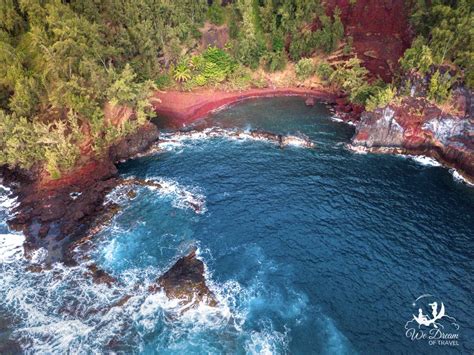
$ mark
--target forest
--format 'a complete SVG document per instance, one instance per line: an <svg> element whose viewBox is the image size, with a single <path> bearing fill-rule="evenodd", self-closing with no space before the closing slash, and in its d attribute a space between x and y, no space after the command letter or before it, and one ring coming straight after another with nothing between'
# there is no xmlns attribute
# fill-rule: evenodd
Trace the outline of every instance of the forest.
<svg viewBox="0 0 474 355"><path fill-rule="evenodd" d="M371 77L359 58L353 57L342 63L330 64L323 58L341 47L344 53L351 53L352 39L346 35L338 8L331 14L327 13L322 1L306 0L236 0L222 4L218 1L192 0L169 1L165 0L69 0L1 0L0 5L0 165L23 168L43 167L54 179L76 166L84 154L100 157L115 141L137 129L154 115L150 101L152 91L171 87L181 90L193 90L200 87L210 87L240 90L253 86L265 86L264 80L256 80L252 76L256 71L275 72L283 70L292 62L298 81L316 75L323 84L345 92L351 101L364 106L369 110L385 105L402 92L397 78L390 84ZM474 84L474 26L473 3L467 0L409 1L411 12L410 22L416 35L412 45L400 60L400 73L414 71L430 77L428 99L440 103L448 100L452 86L459 81L472 88ZM230 38L225 48L210 47L199 51L201 28L207 23L227 26ZM107 105L129 108L133 113L132 117L115 125L105 112ZM440 69L444 64L456 68L456 76Z"/></svg>

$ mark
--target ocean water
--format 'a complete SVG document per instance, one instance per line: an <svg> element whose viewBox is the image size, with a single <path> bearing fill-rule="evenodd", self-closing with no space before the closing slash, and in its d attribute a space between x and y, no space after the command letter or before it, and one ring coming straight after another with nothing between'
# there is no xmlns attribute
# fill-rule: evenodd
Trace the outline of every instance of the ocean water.
<svg viewBox="0 0 474 355"><path fill-rule="evenodd" d="M130 199L125 194L131 187L118 188L108 196L124 208L97 237L82 264L71 269L57 263L51 270L38 273L24 271L29 262L24 260L21 247L22 235L12 235L4 223L8 206L13 204L4 191L0 216L0 285L0 353L17 350L34 353L82 353L103 352L179 354L221 353L300 354L472 353L474 349L473 293L474 289L474 189L453 179L449 171L426 159L354 153L347 147L354 128L334 121L330 110L322 104L306 108L303 99L286 97L248 101L214 114L188 128L193 134L177 136L174 132L164 132L165 141L155 153L129 161L119 166L121 176L156 180L164 186L161 190L136 186L137 197ZM192 247L196 246L205 265L207 282L219 301L217 309L203 305L181 315L179 304L160 293L150 296L147 287ZM411 340L406 335L406 324L418 310L422 294L442 301L448 315L457 319L458 346L430 344L425 340ZM257 129L285 135L306 136L317 145L311 149L296 145L280 148L274 142L233 134L237 129L241 131ZM85 267L94 262L115 277L118 281L112 286L94 284ZM45 252L38 250L32 259L40 264ZM118 302L126 295L131 297L125 302Z"/></svg>

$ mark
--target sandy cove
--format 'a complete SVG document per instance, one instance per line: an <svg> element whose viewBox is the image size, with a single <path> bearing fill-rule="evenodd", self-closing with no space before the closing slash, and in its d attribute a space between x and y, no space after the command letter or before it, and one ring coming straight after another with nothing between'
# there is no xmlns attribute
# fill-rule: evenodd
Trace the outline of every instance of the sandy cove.
<svg viewBox="0 0 474 355"><path fill-rule="evenodd" d="M159 91L154 94L153 99L159 99L154 101L154 108L161 121L164 120L164 124L168 127L178 128L205 116L212 112L238 102L254 98L292 96L311 97L321 101L335 102L337 95L327 90L319 89L297 88L266 88L262 89L252 89L241 91L234 91L224 92L217 90L206 90L189 92L175 91Z"/></svg>

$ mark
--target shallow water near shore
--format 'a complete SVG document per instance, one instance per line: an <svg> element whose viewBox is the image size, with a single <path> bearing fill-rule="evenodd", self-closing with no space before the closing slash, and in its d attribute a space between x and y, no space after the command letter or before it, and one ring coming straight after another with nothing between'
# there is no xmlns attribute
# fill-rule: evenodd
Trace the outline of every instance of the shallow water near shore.
<svg viewBox="0 0 474 355"><path fill-rule="evenodd" d="M109 226L98 235L89 257L118 280L114 286L96 285L86 274L84 265L68 268L58 265L43 273L23 272L26 265L18 248L22 238L17 236L0 245L7 256L0 267L0 324L4 317L10 322L5 331L0 327L0 344L4 334L32 352L74 352L115 351L143 353L291 353L299 354L394 353L471 353L474 349L474 322L470 315L474 285L474 189L454 180L447 169L396 156L356 154L346 149L354 128L332 120L330 110L323 104L307 108L302 98L284 97L246 101L195 123L188 129L199 130L213 128L269 131L276 134L307 135L317 147L279 147L271 142L251 139L229 139L222 134L216 137L185 139L165 145L158 153L128 161L118 167L122 176L157 180L165 187L160 191L144 187L136 187L136 197L130 200L118 189L108 196L124 207ZM206 277L219 302L217 309L204 306L180 316L176 305L162 294L150 295L146 288L192 246L197 246L206 267ZM435 295L443 300L448 313L459 321L459 346L429 346L426 342L412 341L405 336L405 324L416 312L411 303L422 294ZM124 294L133 296L123 305L114 307ZM10 233L2 221L0 233ZM5 205L13 202L3 199ZM41 259L41 250L35 257Z"/></svg>

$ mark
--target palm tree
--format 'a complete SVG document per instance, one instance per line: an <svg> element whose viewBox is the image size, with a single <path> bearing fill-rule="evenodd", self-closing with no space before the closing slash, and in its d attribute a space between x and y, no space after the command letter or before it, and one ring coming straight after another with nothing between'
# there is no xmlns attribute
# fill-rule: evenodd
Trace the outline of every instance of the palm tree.
<svg viewBox="0 0 474 355"><path fill-rule="evenodd" d="M187 66L187 65L183 63L179 63L174 70L173 76L175 80L181 82L185 82L191 79L191 71Z"/></svg>

